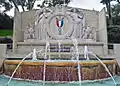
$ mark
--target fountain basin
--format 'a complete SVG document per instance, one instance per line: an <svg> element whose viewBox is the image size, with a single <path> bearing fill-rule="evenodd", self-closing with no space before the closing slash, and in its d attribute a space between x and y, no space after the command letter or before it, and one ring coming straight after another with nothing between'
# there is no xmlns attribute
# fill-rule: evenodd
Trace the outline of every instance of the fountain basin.
<svg viewBox="0 0 120 86"><path fill-rule="evenodd" d="M46 67L45 78L46 81L78 81L78 71L77 67L78 63L77 61L65 60L45 60L47 61L41 60L33 61L29 60L25 60L18 69L14 76L12 77L17 78L33 80L43 80L43 77L44 63L46 63ZM89 61L79 61L81 73L81 79L84 80L94 80L107 78L111 77L109 75L99 61L95 60L91 60ZM13 72L16 67L20 62L22 60L5 60L4 65L4 66L5 75L11 76ZM103 63L106 65L113 76L116 75L116 64L117 64L115 60L103 60Z"/></svg>

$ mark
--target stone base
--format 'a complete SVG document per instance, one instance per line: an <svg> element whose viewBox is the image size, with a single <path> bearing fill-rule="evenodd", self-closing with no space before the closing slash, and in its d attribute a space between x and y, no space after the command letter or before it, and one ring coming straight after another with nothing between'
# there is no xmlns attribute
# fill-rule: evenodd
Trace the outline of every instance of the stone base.
<svg viewBox="0 0 120 86"><path fill-rule="evenodd" d="M32 52L35 47L37 50L42 50L40 49L44 50L46 45L46 41L44 40L45 41L41 40L43 41L29 42L19 42L17 43L16 52L17 53L23 54L27 53ZM83 53L84 50L84 46L88 46L88 49L96 54L100 56L105 56L104 48L104 44L102 42L88 41L84 41L78 40L78 44L79 52L82 53ZM59 40L61 44L61 48L62 46L66 46L70 48L74 46L72 40ZM49 40L50 46L53 45L58 45L58 41L56 40Z"/></svg>
<svg viewBox="0 0 120 86"><path fill-rule="evenodd" d="M68 61L64 62L66 61L58 61L60 62L56 61L52 62L53 61L49 62L51 61L47 62L46 63L45 76L45 80L48 81L78 81L78 71L77 67L78 63L76 62ZM12 77L17 78L19 78L33 80L43 80L44 67L44 63L46 62L41 61L33 62L29 60L30 61L24 61L18 69L14 76ZM100 62L96 61L91 61L87 62L86 60L85 62L81 61L83 62L79 62L80 66L81 79L84 80L91 80L102 79L110 77L108 73L107 73L105 69L101 64ZM11 76L13 72L16 67L20 62L19 60L6 60L4 63L5 69L4 67L5 71L5 74L9 76ZM110 60L106 61L103 61L104 63L107 67L112 75L114 76L116 72L115 70L116 62L115 60Z"/></svg>

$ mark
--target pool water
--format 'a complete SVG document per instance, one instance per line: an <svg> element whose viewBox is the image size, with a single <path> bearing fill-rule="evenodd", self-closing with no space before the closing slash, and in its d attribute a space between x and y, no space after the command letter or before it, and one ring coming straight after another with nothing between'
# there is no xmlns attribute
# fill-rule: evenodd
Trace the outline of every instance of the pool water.
<svg viewBox="0 0 120 86"><path fill-rule="evenodd" d="M43 86L43 83L44 82L36 82L28 81L16 80L12 80L9 85L10 86ZM82 82L81 86L115 86L112 80L113 79L109 79L100 81L92 82ZM65 82L63 83L57 82L59 83L46 82L44 85L45 86L79 86L79 83L77 82L73 82L69 83ZM9 79L6 77L2 75L0 77L0 86L6 86L6 82L7 83ZM120 85L120 76L116 76L115 79L115 80L118 85L116 86L120 86L119 83Z"/></svg>

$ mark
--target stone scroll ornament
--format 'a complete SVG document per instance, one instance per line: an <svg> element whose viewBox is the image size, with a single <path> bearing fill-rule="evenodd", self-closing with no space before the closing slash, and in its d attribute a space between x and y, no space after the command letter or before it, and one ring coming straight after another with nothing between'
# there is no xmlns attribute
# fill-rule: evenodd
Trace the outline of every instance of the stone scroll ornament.
<svg viewBox="0 0 120 86"><path fill-rule="evenodd" d="M56 18L56 24L58 28L59 35L61 35L63 24L64 26L64 18L60 19Z"/></svg>

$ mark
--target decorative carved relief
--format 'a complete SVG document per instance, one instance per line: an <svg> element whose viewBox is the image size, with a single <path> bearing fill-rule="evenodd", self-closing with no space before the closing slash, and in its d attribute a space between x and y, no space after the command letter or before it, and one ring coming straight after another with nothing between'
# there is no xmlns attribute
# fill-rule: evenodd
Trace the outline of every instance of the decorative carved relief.
<svg viewBox="0 0 120 86"><path fill-rule="evenodd" d="M34 26L28 25L25 30L24 34L24 38L25 40L30 39L35 39L35 31Z"/></svg>
<svg viewBox="0 0 120 86"><path fill-rule="evenodd" d="M90 26L87 26L87 28L84 28L84 31L82 37L84 39L94 39L94 37L92 29Z"/></svg>
<svg viewBox="0 0 120 86"><path fill-rule="evenodd" d="M91 27L84 28L86 27L85 23L85 19L84 15L80 10L75 8L73 9L74 8L67 9L67 7L61 6L57 6L53 9L46 8L42 8L41 10L36 11L36 12L35 16L36 14L35 28L34 28L31 26L27 26L27 31L25 31L25 39L35 39L35 36L37 40L41 40L46 39L44 40L51 39L71 39L71 37L75 37L81 39L94 39L93 31L92 31Z"/></svg>

